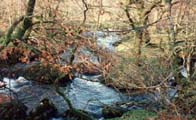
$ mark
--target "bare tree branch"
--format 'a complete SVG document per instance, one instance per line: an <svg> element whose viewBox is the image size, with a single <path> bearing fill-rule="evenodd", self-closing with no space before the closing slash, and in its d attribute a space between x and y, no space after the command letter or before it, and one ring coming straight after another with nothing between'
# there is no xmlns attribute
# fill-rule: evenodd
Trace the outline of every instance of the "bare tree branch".
<svg viewBox="0 0 196 120"><path fill-rule="evenodd" d="M127 17L129 21L132 28L134 29L135 27L134 22L130 15L128 8L128 6L126 6L125 11Z"/></svg>
<svg viewBox="0 0 196 120"><path fill-rule="evenodd" d="M108 30L105 32L128 32L136 30L134 29L140 30L138 29L142 30L140 29L146 29L151 26L159 22L160 22L160 19L161 21L165 12L163 12L160 17L160 18L153 22L145 25L133 28L125 30L116 30L108 31Z"/></svg>
<svg viewBox="0 0 196 120"><path fill-rule="evenodd" d="M83 3L85 7L84 14L83 12L84 16L83 20L82 25L85 24L86 20L86 14L88 10L88 6L85 0L82 0L82 4Z"/></svg>
<svg viewBox="0 0 196 120"><path fill-rule="evenodd" d="M146 9L143 13L143 17L147 18L145 17L147 17L149 13L151 13L152 10L157 7L161 5L158 5L162 2L160 1L154 3L148 8L150 9Z"/></svg>

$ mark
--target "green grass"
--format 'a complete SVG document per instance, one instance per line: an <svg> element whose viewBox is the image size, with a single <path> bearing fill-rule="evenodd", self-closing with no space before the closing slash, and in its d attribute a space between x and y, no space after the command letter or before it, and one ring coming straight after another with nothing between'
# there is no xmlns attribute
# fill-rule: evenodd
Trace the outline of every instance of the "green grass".
<svg viewBox="0 0 196 120"><path fill-rule="evenodd" d="M122 117L110 119L111 120L145 120L147 118L153 118L157 117L157 114L156 113L144 110L135 110L133 111L132 111L125 113Z"/></svg>

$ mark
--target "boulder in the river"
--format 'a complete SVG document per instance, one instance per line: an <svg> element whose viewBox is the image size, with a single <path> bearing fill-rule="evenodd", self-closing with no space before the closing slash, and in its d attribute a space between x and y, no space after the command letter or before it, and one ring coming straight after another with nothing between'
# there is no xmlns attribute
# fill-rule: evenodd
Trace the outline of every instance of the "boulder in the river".
<svg viewBox="0 0 196 120"><path fill-rule="evenodd" d="M17 101L10 101L12 102L8 102L6 103L0 104L0 119L3 120L26 120L26 114L27 108L24 104Z"/></svg>
<svg viewBox="0 0 196 120"><path fill-rule="evenodd" d="M49 101L49 99L45 98L41 100L39 104L36 108L34 108L36 109L31 111L27 120L47 120L51 118L56 116L57 114L57 109L52 102Z"/></svg>

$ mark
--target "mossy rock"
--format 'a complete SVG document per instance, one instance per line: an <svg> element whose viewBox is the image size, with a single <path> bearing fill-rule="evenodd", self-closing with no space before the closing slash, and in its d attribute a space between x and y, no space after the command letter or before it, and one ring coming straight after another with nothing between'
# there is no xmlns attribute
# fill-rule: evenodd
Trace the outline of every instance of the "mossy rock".
<svg viewBox="0 0 196 120"><path fill-rule="evenodd" d="M71 110L67 110L64 115L65 119L68 120L66 119L71 120L94 120L94 118L87 112L82 110L76 109L69 109Z"/></svg>
<svg viewBox="0 0 196 120"><path fill-rule="evenodd" d="M26 120L26 116L27 116L26 114L27 108L24 104L16 101L10 101L12 102L4 103L5 104L0 104L0 119L3 120Z"/></svg>
<svg viewBox="0 0 196 120"><path fill-rule="evenodd" d="M123 108L119 107L109 106L105 106L102 111L103 117L106 118L111 118L120 117L124 114L123 113L127 112L127 110Z"/></svg>
<svg viewBox="0 0 196 120"><path fill-rule="evenodd" d="M109 120L145 120L152 119L152 120L157 117L157 113L151 112L152 111L142 110L134 110L130 111L124 114L122 117L111 119Z"/></svg>

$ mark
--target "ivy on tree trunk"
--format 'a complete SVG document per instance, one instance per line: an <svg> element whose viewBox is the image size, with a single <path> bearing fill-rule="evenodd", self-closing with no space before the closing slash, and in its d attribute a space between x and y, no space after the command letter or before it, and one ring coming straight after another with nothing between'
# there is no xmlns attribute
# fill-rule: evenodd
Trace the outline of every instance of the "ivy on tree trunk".
<svg viewBox="0 0 196 120"><path fill-rule="evenodd" d="M24 19L21 25L22 26L19 26L16 32L16 34L15 38L18 39L23 39L24 36L27 30L32 27L32 18L35 5L36 0L29 0L27 9L25 18Z"/></svg>
<svg viewBox="0 0 196 120"><path fill-rule="evenodd" d="M6 38L4 43L6 44L4 45L8 45L13 39L17 39L22 40L24 38L26 31L30 29L32 26L32 19L35 5L36 1L37 0L29 0L28 3L28 4L25 16L23 16L21 17L12 24L7 33Z"/></svg>

